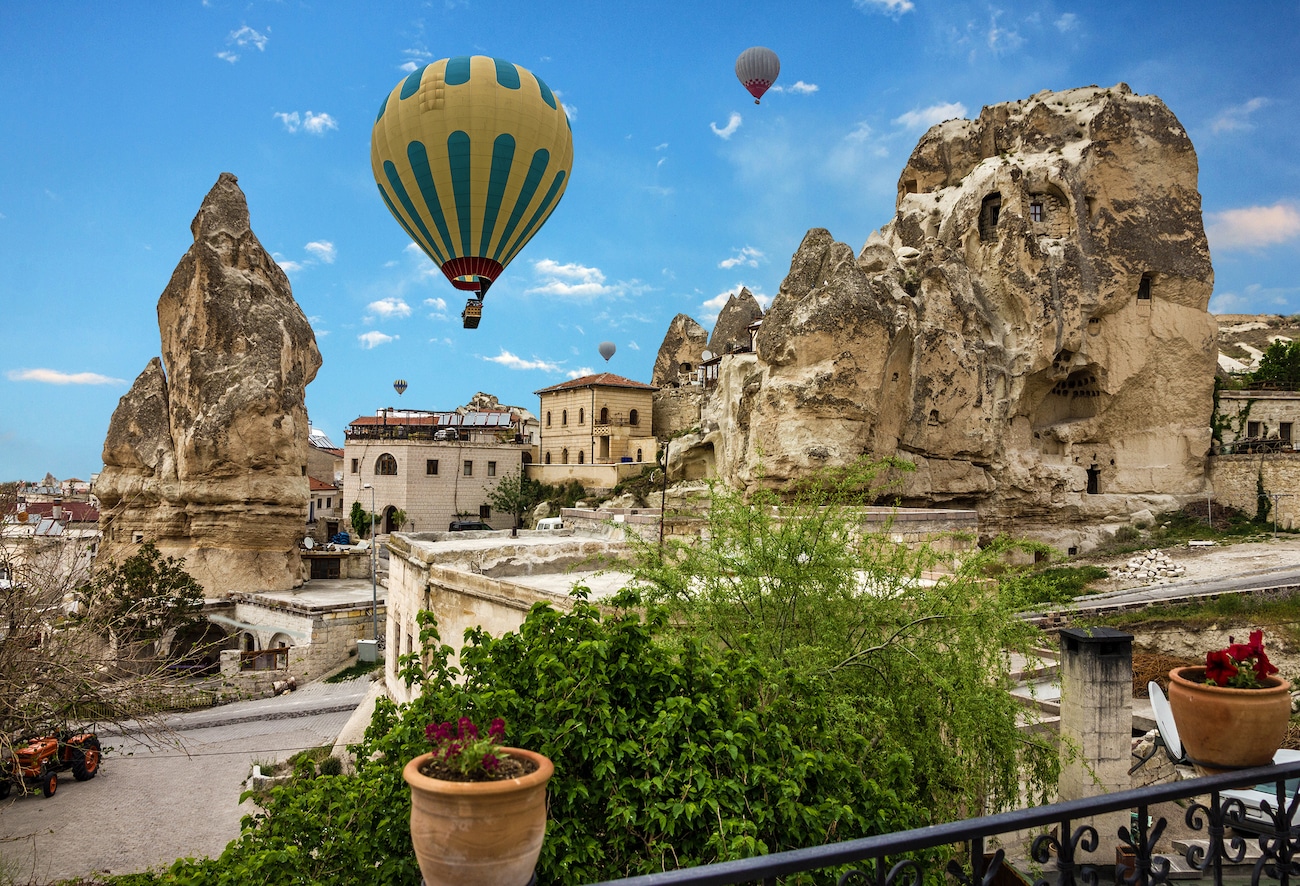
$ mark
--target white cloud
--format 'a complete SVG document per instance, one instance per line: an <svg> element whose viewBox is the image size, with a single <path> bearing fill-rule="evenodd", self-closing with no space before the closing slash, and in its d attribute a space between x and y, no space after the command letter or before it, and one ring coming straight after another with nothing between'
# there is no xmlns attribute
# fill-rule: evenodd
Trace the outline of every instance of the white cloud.
<svg viewBox="0 0 1300 886"><path fill-rule="evenodd" d="M665 150L669 146L666 142L655 146L654 150L657 151Z"/></svg>
<svg viewBox="0 0 1300 886"><path fill-rule="evenodd" d="M820 88L815 84L810 84L800 80L789 86L774 85L770 87L770 91L780 93L805 94L811 94L817 92Z"/></svg>
<svg viewBox="0 0 1300 886"><path fill-rule="evenodd" d="M1215 293L1209 304L1209 311L1214 314L1235 313L1251 314L1268 313L1292 313L1295 309L1297 297L1300 297L1300 287L1292 288L1267 288L1259 284L1250 284L1240 293Z"/></svg>
<svg viewBox="0 0 1300 886"><path fill-rule="evenodd" d="M236 63L239 59L239 55L235 53L227 51L217 52L215 56L232 64Z"/></svg>
<svg viewBox="0 0 1300 886"><path fill-rule="evenodd" d="M724 139L730 139L731 135L739 128L742 122L742 118L740 114L736 112L732 112L725 127L719 128L715 122L710 122L710 128L714 134Z"/></svg>
<svg viewBox="0 0 1300 886"><path fill-rule="evenodd" d="M321 261L325 263L330 264L334 262L336 255L336 251L334 245L328 241L313 241L306 244L304 249L315 256Z"/></svg>
<svg viewBox="0 0 1300 886"><path fill-rule="evenodd" d="M613 289L605 284L605 276L599 269L587 267L574 263L561 264L550 259L543 259L534 263L535 274L542 280L540 285L526 290L527 292L566 297L590 297L610 293Z"/></svg>
<svg viewBox="0 0 1300 886"><path fill-rule="evenodd" d="M269 28L267 34L263 34L246 25L230 33L226 42L243 47L252 46L263 52L269 39Z"/></svg>
<svg viewBox="0 0 1300 886"><path fill-rule="evenodd" d="M493 362L510 369L521 370L540 370L548 372L559 372L562 368L556 363L539 359L528 360L517 356L508 351L502 349L499 355L492 357L482 357L489 362Z"/></svg>
<svg viewBox="0 0 1300 886"><path fill-rule="evenodd" d="M301 129L311 134L321 135L330 130L336 130L338 126L336 121L327 113L316 114L307 109L301 116L297 111L289 112L276 112L272 115L281 121L287 131L293 133Z"/></svg>
<svg viewBox="0 0 1300 886"><path fill-rule="evenodd" d="M380 345L388 343L398 339L400 337L395 335L392 336L373 330L362 334L358 335L358 339L362 344L365 349L372 349Z"/></svg>
<svg viewBox="0 0 1300 886"><path fill-rule="evenodd" d="M27 381L63 385L117 385L126 384L125 380L90 372L69 373L51 369L38 368L32 369L9 370L6 375L10 381Z"/></svg>
<svg viewBox="0 0 1300 886"><path fill-rule="evenodd" d="M588 366L585 366L574 369L565 371L566 378L570 380L596 374L595 370Z"/></svg>
<svg viewBox="0 0 1300 886"><path fill-rule="evenodd" d="M879 12L895 17L895 18L914 9L914 3L910 0L853 0L854 6L862 11L868 12L872 11Z"/></svg>
<svg viewBox="0 0 1300 886"><path fill-rule="evenodd" d="M999 26L998 19L1001 14L1001 10L992 10L989 29L986 35L987 46L996 54L1006 51L1013 51L1020 48L1026 41L1019 35L1018 31L1005 29Z"/></svg>
<svg viewBox="0 0 1300 886"><path fill-rule="evenodd" d="M398 66L400 71L408 74L412 73L420 67L420 66L416 61L408 61Z"/></svg>
<svg viewBox="0 0 1300 886"><path fill-rule="evenodd" d="M1054 23L1055 27L1062 33L1066 33L1075 29L1078 25L1078 16L1073 13L1063 13Z"/></svg>
<svg viewBox="0 0 1300 886"><path fill-rule="evenodd" d="M553 94L555 98L560 104L570 121L576 121L578 112L577 106L564 102L562 98L563 93L558 90L553 90Z"/></svg>
<svg viewBox="0 0 1300 886"><path fill-rule="evenodd" d="M438 312L445 312L447 307L446 302L442 297L436 298L426 298L423 303L427 307Z"/></svg>
<svg viewBox="0 0 1300 886"><path fill-rule="evenodd" d="M862 143L867 141L873 133L872 128L864 121L860 121L845 137L846 141Z"/></svg>
<svg viewBox="0 0 1300 886"><path fill-rule="evenodd" d="M290 260L282 260L276 256L276 262L287 275L296 273L305 267L304 263Z"/></svg>
<svg viewBox="0 0 1300 886"><path fill-rule="evenodd" d="M1270 206L1255 206L1207 214L1207 235L1213 249L1231 250L1238 249L1251 250L1286 242L1300 237L1300 213L1294 205L1280 202Z"/></svg>
<svg viewBox="0 0 1300 886"><path fill-rule="evenodd" d="M388 297L372 302L366 306L368 311L386 318L397 317L408 317L411 313L411 308L403 299L396 297Z"/></svg>
<svg viewBox="0 0 1300 886"><path fill-rule="evenodd" d="M634 351L641 351L640 347L636 341L630 341L626 344L628 348Z"/></svg>
<svg viewBox="0 0 1300 886"><path fill-rule="evenodd" d="M731 257L718 262L718 268L729 269L741 265L746 265L750 267L757 267L760 260L765 258L764 253L756 248L746 246L739 250Z"/></svg>
<svg viewBox="0 0 1300 886"><path fill-rule="evenodd" d="M924 129L946 120L966 116L967 108L961 102L953 102L933 105L925 108L916 109L905 113L891 121L896 125L900 125L910 130Z"/></svg>
<svg viewBox="0 0 1300 886"><path fill-rule="evenodd" d="M1211 129L1213 133L1248 131L1254 129L1254 124L1248 119L1253 113L1270 104L1270 100L1263 97L1255 97L1242 104L1224 109L1211 123Z"/></svg>

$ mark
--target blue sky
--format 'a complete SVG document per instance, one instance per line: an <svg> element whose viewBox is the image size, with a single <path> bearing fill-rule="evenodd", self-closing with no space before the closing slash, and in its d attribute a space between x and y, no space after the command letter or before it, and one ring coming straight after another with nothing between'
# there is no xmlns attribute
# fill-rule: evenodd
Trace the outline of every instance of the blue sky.
<svg viewBox="0 0 1300 886"><path fill-rule="evenodd" d="M347 422L382 406L451 410L480 390L536 411L535 389L603 369L646 382L670 318L683 311L710 328L720 302L745 284L765 302L776 292L805 230L821 226L856 249L892 215L897 176L929 124L1047 89L1127 82L1135 92L1160 95L1193 136L1216 275L1212 311L1300 313L1300 5L1296 2L940 2L936 0L842 0L642 3L439 0L430 3L185 0L104 4L10 0L0 30L0 319L0 480L87 477L100 468L103 437L118 399L160 347L154 306L190 242L189 223L221 171L234 172L248 199L254 231L289 274L297 300L312 323L325 364L306 393L312 422L341 444ZM370 130L381 100L414 65L465 53L502 57L534 71L561 97L573 124L575 158L571 183L556 212L489 292L480 329L461 329L462 298L409 240L384 207L370 174ZM782 59L778 84L757 107L733 75L736 56L749 45L769 45ZM605 339L619 348L607 365L596 351ZM390 385L399 376L410 383L400 400Z"/></svg>

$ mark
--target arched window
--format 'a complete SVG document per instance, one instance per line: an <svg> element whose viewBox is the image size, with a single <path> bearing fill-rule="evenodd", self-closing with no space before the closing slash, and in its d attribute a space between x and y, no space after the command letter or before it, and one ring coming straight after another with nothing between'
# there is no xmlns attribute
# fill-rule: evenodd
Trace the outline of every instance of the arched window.
<svg viewBox="0 0 1300 886"><path fill-rule="evenodd" d="M997 229L1000 213L1001 200L1000 193L995 192L983 198L979 219L979 232L980 240L984 242L996 241L997 237Z"/></svg>
<svg viewBox="0 0 1300 886"><path fill-rule="evenodd" d="M629 424L634 426L638 424L639 418L637 409L631 409L629 412L629 416L628 418Z"/></svg>
<svg viewBox="0 0 1300 886"><path fill-rule="evenodd" d="M547 451L544 456L544 463L548 465L551 464L552 460L550 451Z"/></svg>
<svg viewBox="0 0 1300 886"><path fill-rule="evenodd" d="M569 451L566 446L562 451L562 464L569 464Z"/></svg>
<svg viewBox="0 0 1300 886"><path fill-rule="evenodd" d="M521 464L527 465L532 463L532 458L531 453L525 452L521 454Z"/></svg>
<svg viewBox="0 0 1300 886"><path fill-rule="evenodd" d="M550 427L552 423L551 415L551 411L548 410L546 414L546 427Z"/></svg>
<svg viewBox="0 0 1300 886"><path fill-rule="evenodd" d="M577 456L577 462L580 466L585 463L585 453L581 450L579 450Z"/></svg>
<svg viewBox="0 0 1300 886"><path fill-rule="evenodd" d="M580 407L578 415L578 423L580 426L584 424L585 420L585 409Z"/></svg>
<svg viewBox="0 0 1300 886"><path fill-rule="evenodd" d="M567 426L567 408L562 411L562 415L561 426Z"/></svg>
<svg viewBox="0 0 1300 886"><path fill-rule="evenodd" d="M375 475L395 475L398 473L397 464L395 457L388 453L384 453L376 460L375 471Z"/></svg>
<svg viewBox="0 0 1300 886"><path fill-rule="evenodd" d="M608 424L609 418L608 419L609 413L607 407L602 407L600 411L599 418L599 424Z"/></svg>
<svg viewBox="0 0 1300 886"><path fill-rule="evenodd" d="M638 448L636 452L636 460L638 463L643 461L643 453L642 449Z"/></svg>

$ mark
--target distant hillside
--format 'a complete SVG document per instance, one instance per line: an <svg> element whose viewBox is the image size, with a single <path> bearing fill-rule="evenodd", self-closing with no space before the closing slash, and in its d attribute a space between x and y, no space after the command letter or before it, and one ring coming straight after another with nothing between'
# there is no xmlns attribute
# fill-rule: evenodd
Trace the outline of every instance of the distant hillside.
<svg viewBox="0 0 1300 886"><path fill-rule="evenodd" d="M1267 314L1263 315L1225 314L1214 316L1219 325L1219 372L1224 373L1239 373L1251 371L1257 367L1259 357L1271 342L1280 338L1287 341L1300 340L1300 315L1287 316Z"/></svg>

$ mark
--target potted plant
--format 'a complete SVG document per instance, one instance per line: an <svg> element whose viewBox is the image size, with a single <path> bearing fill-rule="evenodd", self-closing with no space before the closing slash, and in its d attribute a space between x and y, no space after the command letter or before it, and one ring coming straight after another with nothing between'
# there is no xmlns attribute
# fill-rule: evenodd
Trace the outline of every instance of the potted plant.
<svg viewBox="0 0 1300 886"><path fill-rule="evenodd" d="M412 792L411 837L426 886L525 886L532 878L546 829L546 785L554 770L550 759L531 751L503 746L505 722L494 718L484 737L467 716L457 722L431 723L425 730L433 749L407 763L402 774Z"/></svg>
<svg viewBox="0 0 1300 886"><path fill-rule="evenodd" d="M1291 713L1291 682L1276 676L1278 669L1270 663L1264 650L1262 629L1250 633L1248 643L1237 643L1229 636L1229 647L1208 653L1205 666L1176 668L1170 672L1169 702L1179 737L1189 759L1203 775L1246 767L1268 765L1285 737Z"/></svg>

